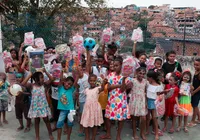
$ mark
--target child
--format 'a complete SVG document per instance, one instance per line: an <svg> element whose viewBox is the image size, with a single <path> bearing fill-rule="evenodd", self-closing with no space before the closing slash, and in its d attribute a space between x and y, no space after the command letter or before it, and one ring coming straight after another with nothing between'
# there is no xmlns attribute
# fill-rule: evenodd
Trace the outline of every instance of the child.
<svg viewBox="0 0 200 140"><path fill-rule="evenodd" d="M8 121L6 119L6 111L8 111L8 94L7 90L9 86L9 84L10 83L6 82L6 74L1 72L0 75L0 126L2 126L1 117L2 115L3 121L4 124L8 124Z"/></svg>
<svg viewBox="0 0 200 140"><path fill-rule="evenodd" d="M179 89L177 83L178 85L178 81L180 77L180 76L177 72L175 73L174 73L170 76L169 81L169 85L168 83L165 87L165 91L164 92L168 94L170 93L168 92L173 92L172 96L166 99L165 100L165 118L163 131L164 133L167 129L168 119L170 117L172 117L172 125L169 131L169 133L174 133L174 129L176 120L176 116L174 114L174 105L177 104L178 106L179 102L178 104L178 99Z"/></svg>
<svg viewBox="0 0 200 140"><path fill-rule="evenodd" d="M157 97L157 93L162 91L162 87L160 85L160 81L159 81L157 69L153 70L149 70L147 74L147 78L149 82L147 85L147 106L148 110L147 121L147 135L149 132L149 128L150 116L151 114L153 122L155 134L155 140L158 140L159 139L158 130L158 123L156 117L157 116L156 112L156 108L155 101Z"/></svg>
<svg viewBox="0 0 200 140"><path fill-rule="evenodd" d="M136 133L136 125L137 117L140 117L141 121L141 130L140 134L142 138L142 139L146 139L145 134L146 117L147 113L146 102L146 88L147 82L144 78L144 77L146 74L146 69L143 67L138 67L140 68L136 69L136 78L133 79L133 87L131 91L130 99L129 104L130 109L130 113L132 117L133 125L133 135L134 139L139 139L139 138Z"/></svg>
<svg viewBox="0 0 200 140"><path fill-rule="evenodd" d="M49 80L44 82L44 76L42 72L37 72L32 75L31 73L28 77L24 78L26 79L22 82L22 86L23 86L27 85L27 89L28 87L31 91L31 95L32 95L30 108L28 113L28 117L30 118L34 118L35 120L35 128L36 140L40 140L39 131L40 118L43 118L44 121L48 130L49 135L49 139L51 140L55 139L53 137L51 128L48 116L51 116L51 112L47 101L46 96L45 88L44 86L48 85L53 81L53 77L44 69L44 73L48 76ZM33 84L27 84L28 80L31 78L31 76L35 83Z"/></svg>
<svg viewBox="0 0 200 140"><path fill-rule="evenodd" d="M24 129L23 120L23 113L24 115L25 120L26 118L27 123L26 127L24 131L25 133L30 131L31 120L32 119L28 118L28 114L30 105L29 102L29 98L27 94L26 96L27 91L28 90L24 87L21 88L23 88L23 92L18 93L18 96L16 96L15 105L15 109L16 117L18 120L20 125L18 129L17 127L17 131L20 131ZM16 76L17 80L17 84L21 85L22 81L23 83L24 78L24 74L22 73L17 73ZM29 95L31 94L29 93L28 93ZM24 93L25 91L26 93Z"/></svg>
<svg viewBox="0 0 200 140"><path fill-rule="evenodd" d="M154 69L161 69L162 67L162 59L160 58L156 58L154 62Z"/></svg>
<svg viewBox="0 0 200 140"><path fill-rule="evenodd" d="M181 85L180 86L180 93L179 91L180 97L179 102L179 106L185 109L186 111L187 109L188 114L180 114L181 116L179 118L179 125L177 129L178 133L181 129L181 125L183 117L184 117L184 129L183 129L185 133L188 133L187 124L188 119L188 115L191 114L192 110L191 102L191 98L190 93L192 88L191 87L191 83L192 75L189 71L185 71L184 73L183 71L182 77L180 81Z"/></svg>
<svg viewBox="0 0 200 140"><path fill-rule="evenodd" d="M105 117L111 120L116 120L118 121L118 125L117 140L120 140L121 138L121 133L123 126L124 120L131 117L130 116L129 109L127 101L127 96L125 92L129 87L128 81L127 80L125 84L126 77L125 79L121 74L122 64L123 60L122 57L116 57L114 61L114 64L115 72L109 74L108 85L109 95L108 99L108 103L106 107L106 110ZM111 126L111 121L108 121L107 133L106 135L101 137L101 139L111 139L111 130L110 132Z"/></svg>
<svg viewBox="0 0 200 140"><path fill-rule="evenodd" d="M70 110L74 110L74 105L73 94L75 90L74 86L74 79L71 77L63 78L63 72L62 70L60 81L60 85L58 89L58 105L57 109L61 110L60 111L60 113L57 124L57 140L61 140L62 128L64 125L65 118L67 117L70 112ZM67 132L67 140L70 140L70 138L72 130L73 122L70 122L68 119L67 124L68 125Z"/></svg>
<svg viewBox="0 0 200 140"><path fill-rule="evenodd" d="M86 135L85 140L90 140L89 129L90 126L92 129L93 134L92 135L92 140L95 140L96 135L97 131L97 126L99 126L103 123L103 119L102 114L101 107L98 101L99 94L102 90L103 92L103 86L104 88L105 84L102 85L102 87L96 87L96 84L97 76L93 74L91 74L88 79L89 85L90 83L90 88L87 88L85 92L86 96L86 101L84 106L83 113L82 115L80 124L85 128L85 133Z"/></svg>
<svg viewBox="0 0 200 140"><path fill-rule="evenodd" d="M170 51L166 53L166 62L163 64L162 69L164 70L165 74L165 75L169 73L176 72L177 71L182 72L182 69L180 63L179 64L176 60L175 62L176 54L176 52L174 51Z"/></svg>
<svg viewBox="0 0 200 140"><path fill-rule="evenodd" d="M189 127L193 127L197 125L196 123L200 123L200 114L198 106L200 99L200 60L199 58L194 61L194 65L195 73L193 77L193 85L194 89L192 93L191 94L192 98L191 96L191 102L193 109L193 116L191 121L189 125ZM198 116L198 118L197 122L195 122L196 116Z"/></svg>

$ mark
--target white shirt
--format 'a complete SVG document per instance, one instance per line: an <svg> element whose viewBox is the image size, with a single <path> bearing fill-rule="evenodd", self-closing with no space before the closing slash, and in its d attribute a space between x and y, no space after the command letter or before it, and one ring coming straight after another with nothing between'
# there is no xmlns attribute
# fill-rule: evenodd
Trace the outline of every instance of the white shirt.
<svg viewBox="0 0 200 140"><path fill-rule="evenodd" d="M107 75L107 68L103 67L100 68L100 72L97 67L98 66L92 66L92 70L93 74L94 74L98 77L102 76L101 75L101 74L105 76Z"/></svg>
<svg viewBox="0 0 200 140"><path fill-rule="evenodd" d="M84 101L85 103L86 97L85 91L88 87L89 89L88 76L88 75L84 73L83 77L82 78L77 81L79 82L77 82L80 87L79 88L79 102L83 103Z"/></svg>
<svg viewBox="0 0 200 140"><path fill-rule="evenodd" d="M154 99L158 98L157 97L157 93L163 91L163 89L161 85L155 86L148 83L147 86L147 98Z"/></svg>

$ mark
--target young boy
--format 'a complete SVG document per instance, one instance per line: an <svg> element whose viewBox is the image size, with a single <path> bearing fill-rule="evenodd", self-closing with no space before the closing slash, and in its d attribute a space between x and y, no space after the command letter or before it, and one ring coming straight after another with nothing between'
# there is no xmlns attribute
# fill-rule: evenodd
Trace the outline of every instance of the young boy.
<svg viewBox="0 0 200 140"><path fill-rule="evenodd" d="M4 124L8 124L8 121L6 119L6 111L8 111L8 97L9 99L8 90L7 92L9 85L8 81L7 83L6 80L6 74L1 72L0 75L0 126L2 126L1 117L3 114L3 122Z"/></svg>
<svg viewBox="0 0 200 140"><path fill-rule="evenodd" d="M18 120L20 125L18 129L17 127L17 131L20 131L24 129L23 120L23 115L24 113L24 117L27 121L26 127L24 131L24 133L29 132L30 130L31 120L32 119L28 118L28 113L30 106L29 100L29 96L31 91L28 92L27 89L28 88L22 87L23 88L23 92L20 92L18 96L16 96L15 105L15 109L16 117ZM22 73L17 73L16 76L17 80L17 84L19 84L19 85L23 82L24 78L24 74Z"/></svg>
<svg viewBox="0 0 200 140"><path fill-rule="evenodd" d="M68 77L63 79L63 72L62 70L60 82L60 86L58 88L58 104L57 109L61 110L60 111L60 113L57 124L57 140L61 140L62 128L64 125L65 118L67 117L70 112L70 110L74 110L74 105L73 94L75 90L74 86L74 79L72 77ZM70 122L68 119L67 125L68 123L67 136L67 140L70 140L70 136L72 131L73 122Z"/></svg>

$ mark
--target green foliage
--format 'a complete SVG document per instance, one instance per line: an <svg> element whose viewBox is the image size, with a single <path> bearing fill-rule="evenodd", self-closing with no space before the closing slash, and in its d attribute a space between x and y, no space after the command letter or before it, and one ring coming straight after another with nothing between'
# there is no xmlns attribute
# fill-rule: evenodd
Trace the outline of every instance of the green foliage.
<svg viewBox="0 0 200 140"><path fill-rule="evenodd" d="M87 20L83 19L87 16L85 12L83 12L81 5L82 0L25 0L5 0L2 2L8 9L3 11L2 14L4 15L5 19L2 24L2 29L4 37L4 41L13 43L18 46L24 39L24 32L34 31L35 37L41 37L44 39L46 46L54 46L59 34L63 34L62 31L58 30L56 24L55 17L58 15L64 14L63 27L65 30L65 36L70 34L72 26L78 26L84 23L82 22ZM99 8L105 6L105 0L83 0L90 8ZM75 17L82 20L75 21L71 19ZM4 43L5 45L10 44L8 43ZM2 46L5 48L8 46Z"/></svg>

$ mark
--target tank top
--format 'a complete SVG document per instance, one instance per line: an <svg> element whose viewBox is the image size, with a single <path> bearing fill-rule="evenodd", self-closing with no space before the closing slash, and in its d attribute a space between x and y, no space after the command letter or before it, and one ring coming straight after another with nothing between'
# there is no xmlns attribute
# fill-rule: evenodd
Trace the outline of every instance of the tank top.
<svg viewBox="0 0 200 140"><path fill-rule="evenodd" d="M196 74L198 75L194 75L193 80L193 85L195 91L200 85L199 75L200 73ZM196 94L200 95L200 91L199 90Z"/></svg>

